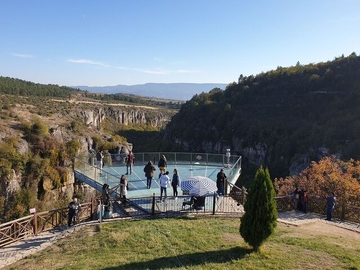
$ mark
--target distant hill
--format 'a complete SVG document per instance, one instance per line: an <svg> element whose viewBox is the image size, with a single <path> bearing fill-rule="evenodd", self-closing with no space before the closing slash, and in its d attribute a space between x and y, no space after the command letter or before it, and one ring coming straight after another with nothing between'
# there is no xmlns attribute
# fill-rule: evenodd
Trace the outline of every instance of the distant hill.
<svg viewBox="0 0 360 270"><path fill-rule="evenodd" d="M147 84L131 85L122 85L97 87L85 86L72 86L82 90L86 90L93 93L112 94L122 93L125 94L135 94L133 95L152 97L168 99L177 100L190 100L194 95L199 94L203 92L208 92L215 88L219 88L223 90L226 88L227 84L215 83L145 83Z"/></svg>

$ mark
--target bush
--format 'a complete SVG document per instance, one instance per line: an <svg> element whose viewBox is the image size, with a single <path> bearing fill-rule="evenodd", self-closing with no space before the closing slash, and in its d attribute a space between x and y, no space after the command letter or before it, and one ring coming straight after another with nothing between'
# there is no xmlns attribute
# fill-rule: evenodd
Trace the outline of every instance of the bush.
<svg viewBox="0 0 360 270"><path fill-rule="evenodd" d="M258 251L263 242L272 234L277 224L277 210L275 198L275 192L268 169L265 169L261 166L256 173L254 181L250 188L247 196L247 200L244 206L245 213L241 220L240 229L240 234L248 244L252 246L255 251Z"/></svg>

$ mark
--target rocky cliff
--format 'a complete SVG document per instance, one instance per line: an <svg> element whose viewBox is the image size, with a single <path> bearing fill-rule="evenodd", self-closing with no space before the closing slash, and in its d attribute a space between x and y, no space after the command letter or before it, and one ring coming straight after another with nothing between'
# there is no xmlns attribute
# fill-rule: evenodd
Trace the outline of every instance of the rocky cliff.
<svg viewBox="0 0 360 270"><path fill-rule="evenodd" d="M164 127L176 111L165 108L137 105L117 104L111 104L94 101L55 100L46 99L35 105L20 97L12 105L0 110L2 118L0 125L0 141L1 147L6 147L9 142L14 141L14 150L16 154L31 159L34 154L34 147L37 147L31 139L33 135L40 136L31 130L32 125L37 121L41 121L48 130L43 139L39 137L41 144L51 143L53 148L57 144L70 142L74 140L81 143L77 155L89 154L89 149L94 147L94 135L106 141L114 135L114 132L128 126L134 127L139 126L157 129ZM31 188L23 169L15 166L6 172L4 168L0 168L0 208L3 208L4 213L10 209L11 202L25 187L29 189L39 201L37 203L43 210L61 207L68 202L74 193L82 195L82 201L87 201L96 194L94 190L81 183L77 183L72 170L72 158L63 158L60 167L61 187L54 181L54 177L43 174L35 177L31 171L26 173L32 177ZM0 154L0 161L8 160L5 152ZM128 145L117 142L119 147ZM47 156L40 152L40 158ZM38 166L47 166L43 163ZM9 168L13 167L9 163ZM36 203L33 199L32 204Z"/></svg>

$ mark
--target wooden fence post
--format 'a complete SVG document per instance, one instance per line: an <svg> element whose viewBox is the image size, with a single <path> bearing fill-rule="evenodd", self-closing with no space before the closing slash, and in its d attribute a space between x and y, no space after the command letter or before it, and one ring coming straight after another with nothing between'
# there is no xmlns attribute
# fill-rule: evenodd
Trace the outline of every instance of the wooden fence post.
<svg viewBox="0 0 360 270"><path fill-rule="evenodd" d="M37 224L37 215L36 210L33 215L33 225L34 235L37 235L38 231Z"/></svg>
<svg viewBox="0 0 360 270"><path fill-rule="evenodd" d="M90 220L94 220L95 210L95 200L92 196L91 200L91 204L90 215Z"/></svg>
<svg viewBox="0 0 360 270"><path fill-rule="evenodd" d="M341 220L345 220L345 217L346 207L344 202L342 202L341 209L342 209L341 216Z"/></svg>

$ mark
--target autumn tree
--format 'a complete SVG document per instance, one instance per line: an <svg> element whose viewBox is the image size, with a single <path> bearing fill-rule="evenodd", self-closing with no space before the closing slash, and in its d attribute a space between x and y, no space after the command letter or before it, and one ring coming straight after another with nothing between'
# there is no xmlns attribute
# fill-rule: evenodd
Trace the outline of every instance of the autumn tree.
<svg viewBox="0 0 360 270"><path fill-rule="evenodd" d="M329 193L334 191L336 194L337 200L343 202L349 202L353 198L360 196L360 161L353 160L343 161L334 156L325 157L318 162L312 162L311 165L297 176L291 176L284 178L275 179L274 184L279 196L283 196L286 195L296 187L304 187L310 196L319 197L323 197Z"/></svg>
<svg viewBox="0 0 360 270"><path fill-rule="evenodd" d="M255 178L251 186L247 196L247 200L244 206L245 214L241 219L240 230L240 234L248 244L252 246L255 251L258 251L263 242L272 234L277 224L277 210L275 198L275 192L268 169L265 169L261 166L256 173Z"/></svg>

